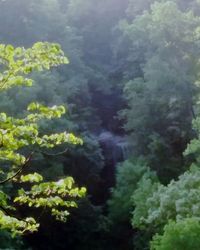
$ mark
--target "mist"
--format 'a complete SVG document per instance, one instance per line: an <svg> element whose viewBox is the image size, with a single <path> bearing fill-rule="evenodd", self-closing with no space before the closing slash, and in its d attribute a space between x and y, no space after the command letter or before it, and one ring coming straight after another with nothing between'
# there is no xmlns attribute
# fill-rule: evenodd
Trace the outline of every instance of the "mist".
<svg viewBox="0 0 200 250"><path fill-rule="evenodd" d="M183 1L175 0L101 0L0 0L0 45L0 60L1 64L0 83L0 158L1 166L0 172L2 199L0 203L0 249L61 250L127 250L131 249L142 250L148 249L157 250L200 250L200 214L200 156L200 113L199 105L200 83L200 4L198 0ZM24 164L18 164L17 159L24 159Z"/></svg>

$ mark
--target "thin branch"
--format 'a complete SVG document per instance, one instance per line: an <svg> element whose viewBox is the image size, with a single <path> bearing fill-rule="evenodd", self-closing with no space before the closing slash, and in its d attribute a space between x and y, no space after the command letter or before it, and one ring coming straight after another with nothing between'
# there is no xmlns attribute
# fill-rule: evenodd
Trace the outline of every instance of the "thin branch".
<svg viewBox="0 0 200 250"><path fill-rule="evenodd" d="M13 216L2 206L0 206L0 209L7 215L11 217Z"/></svg>
<svg viewBox="0 0 200 250"><path fill-rule="evenodd" d="M37 218L36 220L39 221L42 217L46 210L46 206L44 206L41 212Z"/></svg>
<svg viewBox="0 0 200 250"><path fill-rule="evenodd" d="M0 185L2 185L12 180L23 171L24 168L28 165L31 160L34 153L33 151L28 157L22 167L12 176L8 178L3 181L0 182Z"/></svg>
<svg viewBox="0 0 200 250"><path fill-rule="evenodd" d="M193 107L191 104L191 112L194 120L195 118L196 120L196 115Z"/></svg>
<svg viewBox="0 0 200 250"><path fill-rule="evenodd" d="M3 90L7 83L9 79L12 75L12 74L9 70L9 72L6 78L3 80L1 85L0 88Z"/></svg>
<svg viewBox="0 0 200 250"><path fill-rule="evenodd" d="M15 218L20 221L22 221L26 223L29 223L27 221L22 218L18 217L19 216L14 216L7 211L7 209L6 209L2 206L0 206L0 210L2 210L7 216Z"/></svg>
<svg viewBox="0 0 200 250"><path fill-rule="evenodd" d="M49 153L42 151L37 150L36 152L40 153L46 156L57 156L65 154L67 151L68 153L68 148L64 149L66 150L56 153Z"/></svg>

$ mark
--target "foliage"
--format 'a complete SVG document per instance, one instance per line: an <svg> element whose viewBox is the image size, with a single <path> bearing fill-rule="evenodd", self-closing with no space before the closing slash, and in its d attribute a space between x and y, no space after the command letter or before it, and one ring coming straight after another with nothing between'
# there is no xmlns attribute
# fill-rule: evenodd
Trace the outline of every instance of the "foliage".
<svg viewBox="0 0 200 250"><path fill-rule="evenodd" d="M129 0L129 4L127 9L126 12L129 17L134 18L138 15L142 15L144 11L149 10L151 5L156 1L154 0L146 0L142 1L140 0Z"/></svg>
<svg viewBox="0 0 200 250"><path fill-rule="evenodd" d="M28 249L30 250L27 245L25 245L22 239L22 237L18 236L13 238L9 232L4 230L0 231L1 248L2 249L10 250L13 249L20 250L24 249Z"/></svg>
<svg viewBox="0 0 200 250"><path fill-rule="evenodd" d="M16 49L11 46L0 46L0 53L2 57L0 82L5 90L0 92L0 124L7 133L0 138L4 145L0 149L0 157L2 166L0 178L13 181L2 185L2 213L7 213L9 223L9 216L18 219L28 216L34 217L36 222L41 221L40 232L26 237L29 245L38 250L71 248L76 249L131 249L134 240L134 249L148 249L147 245L155 232L161 230L168 221L167 212L146 223L153 210L156 217L161 211L160 204L167 211L161 201L168 203L166 196L162 198L161 193L168 193L170 202L175 203L174 196L179 200L182 190L189 193L190 189L182 186L177 179L194 162L199 166L199 107L197 103L199 96L199 45L200 9L199 0L173 0L169 1L157 0L108 0L104 1L92 0L22 0L18 1L2 0L0 4L0 26L1 42L26 47ZM132 145L132 156L136 159L141 157L145 160L129 160L123 163L117 168L116 185L112 190L108 206L105 202L110 186L110 179L114 180L115 165L108 164L104 150L101 150L98 140L101 131L107 131L122 137L126 134ZM50 61L59 60L54 66L67 62L59 47L45 43L35 45L35 49L25 49L38 40L59 43L71 62L67 67L52 68ZM84 189L78 189L73 180L63 177L69 175L73 176L79 186L87 186L88 196L86 200L76 200ZM69 179L72 186L66 189L69 193L74 190L77 197L63 197L58 193ZM56 215L62 217L61 207L71 214L66 223L62 224L54 220ZM8 239L8 248L20 249L20 245L3 234L2 239ZM172 219L177 223L175 218L179 211L175 211L169 205L169 212L173 210ZM188 213L194 216L188 204L182 203ZM194 174L195 184L199 178L194 170L189 178ZM1 240L0 248L6 248L6 244ZM193 202L193 197L188 194L188 202ZM157 203L149 202L156 195ZM68 107L66 114L61 104ZM76 204L80 206L76 209L69 207ZM157 172L158 178L149 169ZM82 138L85 144L80 140L74 134ZM133 212L132 228L130 221ZM192 121L195 116L194 125L192 129ZM54 189L53 194L47 189ZM185 220L183 212L180 216ZM14 212L13 207L18 207ZM23 190L18 194L19 189Z"/></svg>
<svg viewBox="0 0 200 250"><path fill-rule="evenodd" d="M146 173L137 184L137 187L132 195L131 200L133 204L134 210L133 208L133 213L132 224L133 228L135 228L140 227L138 228L143 229L145 228L144 225L143 221L148 214L149 212L149 205L147 201L148 201L149 197L150 197L155 194L153 193L159 188L160 184L157 179L157 177L152 175L148 176Z"/></svg>
<svg viewBox="0 0 200 250"><path fill-rule="evenodd" d="M143 158L133 158L118 164L117 168L116 177L116 183L115 187L111 189L111 196L108 202L108 217L110 221L109 225L110 233L110 237L113 242L113 246L117 247L117 246L121 245L120 247L124 246L128 249L132 246L133 242L132 235L132 230L130 222L132 216L132 212L135 208L135 204L133 204L132 197L137 189L138 189L138 185L144 178L152 180L157 180L155 173L150 170L146 162ZM137 237L139 234L134 233L134 248L138 245L143 243L138 241L140 241L140 237ZM144 197L140 197L140 199Z"/></svg>
<svg viewBox="0 0 200 250"><path fill-rule="evenodd" d="M188 144L186 149L184 153L185 156L189 156L193 158L197 164L200 162L199 154L200 152L200 117L198 116L197 115L196 119L193 120L193 128L195 132L196 135L194 139L191 140L189 144Z"/></svg>
<svg viewBox="0 0 200 250"><path fill-rule="evenodd" d="M73 198L78 197L82 197L85 195L86 189L84 188L79 189L74 187L74 181L72 177L67 177L67 178L60 180L57 182L43 182L37 185L32 186L30 191L25 191L24 189L20 189L17 194L20 195L13 200L20 204L26 204L30 207L34 207L39 208L39 207L51 210L51 214L56 217L57 220L65 221L69 213L65 208L72 207L77 207L77 205ZM34 182L38 182L42 181L41 176L36 174L32 175L22 176L22 179L31 183ZM67 200L65 200L66 198L67 196ZM61 210L64 209L64 211Z"/></svg>
<svg viewBox="0 0 200 250"><path fill-rule="evenodd" d="M160 179L163 183L168 183L171 179L175 178L185 170L184 161L182 154L192 136L191 122L194 116L193 107L193 99L195 87L194 83L198 77L198 71L199 59L196 53L200 49L198 39L199 33L200 19L191 12L182 12L174 2L170 1L156 3L152 5L150 10L136 17L132 22L124 21L120 23L120 29L123 33L123 38L129 45L128 62L127 73L124 78L126 82L124 89L124 96L127 101L128 107L121 112L121 116L126 120L125 129L130 133L138 154L143 154L149 161L150 166L157 172ZM135 73L129 69L136 66L137 71Z"/></svg>
<svg viewBox="0 0 200 250"><path fill-rule="evenodd" d="M199 234L200 232L200 227L199 218L191 217L193 218L187 218L183 220L177 222L171 221L164 227L164 233L161 235L155 235L151 243L151 249L154 250L169 250L174 249L179 250L186 249L184 250L198 249L200 244Z"/></svg>
<svg viewBox="0 0 200 250"><path fill-rule="evenodd" d="M138 159L134 160L126 160L125 162L118 164L116 176L116 185L111 191L111 197L109 201L108 200L109 212L109 216L113 223L119 223L124 221L128 221L131 217L131 212L133 209L133 205L131 199L131 197L136 189L137 189L137 185L141 178L145 175L145 176L149 176L154 175L152 174L147 166L146 162L142 159Z"/></svg>
<svg viewBox="0 0 200 250"><path fill-rule="evenodd" d="M143 208L144 203L135 203L137 211L141 211L139 217L135 211L133 213L133 217L132 222L134 226L141 228L145 228L152 227L159 231L168 223L168 220L180 221L186 218L191 217L200 217L199 201L200 183L200 173L197 167L193 166L192 168L179 177L178 181L171 181L167 186L161 185L157 186L146 198L146 202L145 209Z"/></svg>
<svg viewBox="0 0 200 250"><path fill-rule="evenodd" d="M79 146L73 147L69 147L67 157L63 161L63 169L64 173L68 174L74 177L79 184L87 187L87 191L90 196L91 194L95 202L98 200L98 194L100 191L99 184L101 180L100 174L104 166L104 160L101 149L97 140L95 136L86 132L80 134L80 135L84 142L84 144Z"/></svg>
<svg viewBox="0 0 200 250"><path fill-rule="evenodd" d="M45 119L59 118L65 111L65 107L59 106L47 107L38 103L31 103L27 108L28 114L22 119L7 116L5 112L0 114L0 127L1 139L0 160L6 167L1 169L1 174L5 179L0 182L2 187L10 181L18 182L20 175L28 165L34 155L37 148L52 148L63 143L79 144L83 142L72 134L65 132L45 135L39 132L39 121ZM15 207L12 201L38 207L51 208L51 212L58 218L63 220L68 214L66 207L77 206L74 200L65 201L65 197L82 197L85 193L85 189L79 189L74 187L74 182L72 178L68 178L54 182L44 183L41 176L36 173L21 177L21 182L25 181L30 183L35 182L41 182L40 184L32 186L30 192L23 189L19 190L18 197L14 198L5 193L3 188L0 193L1 198L0 229L7 229L11 230L13 234L29 231L33 232L38 229L39 224L34 218L30 217L23 219L11 214ZM2 70L0 82L0 87L1 91L11 88L16 85L24 85L28 86L32 84L32 79L26 78L26 76L35 70L41 71L63 63L68 63L68 62L58 44L36 43L31 49L15 48L10 45L0 45L0 59L2 66ZM65 211L59 209L63 207Z"/></svg>

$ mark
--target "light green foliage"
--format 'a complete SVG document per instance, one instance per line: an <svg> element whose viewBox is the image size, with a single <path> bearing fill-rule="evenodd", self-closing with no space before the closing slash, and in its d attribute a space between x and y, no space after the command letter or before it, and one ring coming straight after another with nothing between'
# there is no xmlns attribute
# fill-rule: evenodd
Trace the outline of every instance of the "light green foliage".
<svg viewBox="0 0 200 250"><path fill-rule="evenodd" d="M66 209L69 207L77 207L77 203L72 199L78 197L82 197L86 194L86 189L84 188L79 189L74 186L74 181L72 177L68 177L57 182L43 182L39 184L32 186L31 191L25 191L23 188L18 191L19 196L14 199L14 202L21 204L26 204L30 207L37 207L35 208L41 207L46 209L50 209L52 215L53 215L59 220L66 221L66 217L70 214ZM38 182L42 181L42 177L39 175L33 174L35 175L22 176L21 179L25 181L29 181L30 183L34 182Z"/></svg>
<svg viewBox="0 0 200 250"><path fill-rule="evenodd" d="M39 174L37 173L33 173L35 174L21 175L20 180L20 182L28 182L32 183L39 182L43 181L43 177Z"/></svg>
<svg viewBox="0 0 200 250"><path fill-rule="evenodd" d="M200 117L198 116L197 118L193 120L193 127L196 133L196 138L192 139L188 145L184 153L185 156L193 156L198 164L199 162L200 164Z"/></svg>
<svg viewBox="0 0 200 250"><path fill-rule="evenodd" d="M147 201L154 193L158 188L160 185L156 176L145 174L137 184L137 187L132 195L131 200L133 208L134 207L132 215L133 215L132 224L133 228L137 228L138 227L141 229L145 229L145 225L144 221L147 216L148 216L149 210L149 205Z"/></svg>
<svg viewBox="0 0 200 250"><path fill-rule="evenodd" d="M35 111L35 113L28 114L25 118L21 119L15 119L12 117L8 117L5 113L1 113L0 116L1 125L0 132L1 137L0 141L1 143L0 160L8 160L12 162L17 165L25 164L25 157L19 154L18 150L29 145L38 145L41 147L53 148L56 144L57 145L61 144L65 142L76 144L80 144L83 142L72 134L70 134L65 132L48 135L39 135L39 128L37 123L42 119L50 119L60 117L65 111L64 107L55 106L51 108L45 107L38 104L33 103L28 107L28 111L29 110Z"/></svg>
<svg viewBox="0 0 200 250"><path fill-rule="evenodd" d="M32 80L23 76L29 74L34 70L41 71L45 69L49 70L53 66L57 66L63 63L68 63L68 61L61 50L59 45L55 44L43 43L35 43L31 49L25 49L20 47L16 48L10 45L0 45L0 61L3 66L4 70L0 75L0 89L2 90L10 88L16 85L25 85L29 86L32 85Z"/></svg>
<svg viewBox="0 0 200 250"><path fill-rule="evenodd" d="M179 250L195 250L199 249L200 243L200 225L199 218L198 218L192 217L194 218L190 218L182 220L177 222L171 221L164 227L164 233L161 235L155 235L151 243L151 250L170 250L174 249Z"/></svg>
<svg viewBox="0 0 200 250"><path fill-rule="evenodd" d="M200 206L199 208L200 200L200 172L197 167L193 166L190 170L181 175L177 181L171 181L167 186L159 185L153 191L155 192L150 192L146 199L145 209L143 208L144 202L137 204L137 200L135 200L136 209L133 214L132 224L137 227L141 228L148 227L153 227L159 230L163 228L165 224L167 224L169 220L179 221L189 217L200 217ZM139 217L136 212L137 210L141 212ZM141 191L137 196L141 195Z"/></svg>
<svg viewBox="0 0 200 250"><path fill-rule="evenodd" d="M0 211L0 221L1 229L5 229L11 231L15 237L16 234L21 234L28 231L30 232L34 232L38 230L39 225L34 218L30 217L28 217L22 220L20 219L15 218L5 214L4 212Z"/></svg>
<svg viewBox="0 0 200 250"><path fill-rule="evenodd" d="M138 160L128 160L118 165L116 176L116 187L112 189L111 198L108 202L109 208L109 216L110 218L114 223L119 222L124 222L129 221L131 217L131 213L134 207L131 198L134 192L137 188L137 185L140 180L144 175L149 177L150 176L154 176L154 173L150 172L150 171L145 161L141 159L136 159Z"/></svg>
<svg viewBox="0 0 200 250"><path fill-rule="evenodd" d="M33 217L23 218L19 218L11 215L13 210L15 210L15 206L13 202L17 202L21 204L27 204L28 206L49 208L51 212L57 219L64 220L69 213L67 210L68 207L76 207L75 199L85 195L85 188L78 189L74 184L74 180L70 177L54 182L43 182L43 177L37 173L24 175L18 178L30 162L35 153L39 147L48 148L53 148L57 145L65 143L74 144L82 144L82 140L65 131L63 132L45 135L39 131L39 122L56 118L60 118L65 112L65 108L62 106L47 107L38 103L31 103L28 107L26 116L20 119L8 116L5 112L0 114L0 156L1 164L7 164L5 168L1 167L1 175L4 180L0 182L2 187L10 181L17 182L39 183L32 186L28 192L23 189L20 189L16 198L10 197L2 189L0 193L1 200L0 207L0 228L10 230L13 234L22 233L28 231L34 232L38 229L39 224ZM1 91L20 85L30 86L32 83L32 78L25 77L34 71L41 71L68 62L59 46L60 45L47 43L35 43L31 49L15 48L10 45L0 45L0 61L2 65L2 72L0 75L0 89Z"/></svg>

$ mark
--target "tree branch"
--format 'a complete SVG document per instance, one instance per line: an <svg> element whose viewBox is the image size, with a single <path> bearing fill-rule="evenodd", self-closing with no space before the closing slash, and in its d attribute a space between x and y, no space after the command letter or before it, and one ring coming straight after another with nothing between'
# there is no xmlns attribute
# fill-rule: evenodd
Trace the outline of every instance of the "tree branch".
<svg viewBox="0 0 200 250"><path fill-rule="evenodd" d="M22 218L18 217L19 216L14 216L7 211L7 209L6 209L2 206L0 206L0 210L2 210L6 215L10 217L15 218L20 221L22 221L26 223L28 222Z"/></svg>
<svg viewBox="0 0 200 250"><path fill-rule="evenodd" d="M12 176L8 178L3 181L0 182L0 185L2 185L12 180L13 179L23 171L23 170L28 164L31 160L34 153L33 151L28 157L22 167Z"/></svg>
<svg viewBox="0 0 200 250"><path fill-rule="evenodd" d="M40 153L46 156L57 156L62 155L67 152L68 152L68 148L64 149L66 150L56 153L49 153L42 151L37 150L36 152Z"/></svg>

